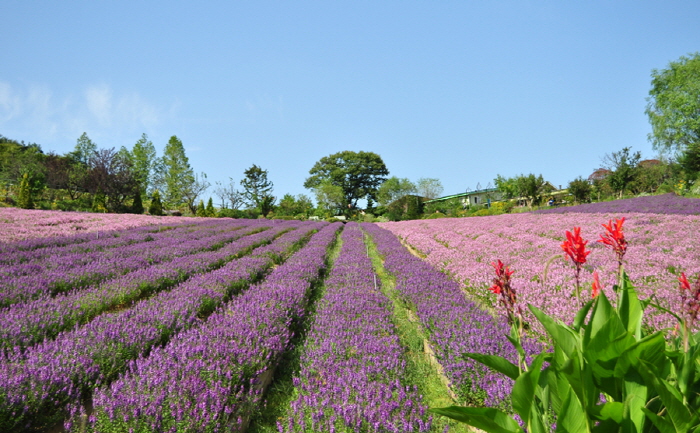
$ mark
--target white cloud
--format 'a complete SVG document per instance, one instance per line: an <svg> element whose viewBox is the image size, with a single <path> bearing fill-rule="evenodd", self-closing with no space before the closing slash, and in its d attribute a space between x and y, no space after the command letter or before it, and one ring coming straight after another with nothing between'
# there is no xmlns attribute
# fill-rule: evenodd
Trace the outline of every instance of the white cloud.
<svg viewBox="0 0 700 433"><path fill-rule="evenodd" d="M87 85L83 89L67 94L58 96L46 85L31 84L23 87L0 81L0 133L11 138L40 142L56 142L73 144L82 132L86 132L100 146L108 147L133 144L143 132L151 134L165 122L174 119L177 115L177 104L161 107L151 102L136 92L119 92L104 84ZM59 150L49 147L48 150Z"/></svg>

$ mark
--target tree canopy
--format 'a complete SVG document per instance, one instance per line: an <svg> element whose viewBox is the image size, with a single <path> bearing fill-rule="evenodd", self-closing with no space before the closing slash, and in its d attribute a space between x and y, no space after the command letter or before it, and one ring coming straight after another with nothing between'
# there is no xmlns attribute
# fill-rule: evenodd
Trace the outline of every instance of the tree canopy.
<svg viewBox="0 0 700 433"><path fill-rule="evenodd" d="M268 172L255 164L244 171L244 179L240 180L240 184L243 189L243 195L251 207L259 208L265 216L271 209L276 197L272 197L273 184L267 177Z"/></svg>
<svg viewBox="0 0 700 433"><path fill-rule="evenodd" d="M339 187L343 194L343 200L341 204L344 212L348 212L350 208L356 208L359 199L366 199L377 200L377 191L379 187L386 179L389 172L380 156L372 152L363 152L343 151L321 158L309 171L310 177L305 180L304 187L315 190L328 184ZM328 189L326 185L323 189Z"/></svg>
<svg viewBox="0 0 700 433"><path fill-rule="evenodd" d="M652 86L647 99L648 104L645 112L649 118L652 128L649 138L655 149L663 151L676 150L683 152L690 146L700 144L700 53L697 52L688 56L682 56L676 61L672 61L666 69L652 71Z"/></svg>
<svg viewBox="0 0 700 433"><path fill-rule="evenodd" d="M408 178L399 178L392 176L379 186L377 194L377 200L380 205L387 206L394 201L404 196L416 193L416 186Z"/></svg>

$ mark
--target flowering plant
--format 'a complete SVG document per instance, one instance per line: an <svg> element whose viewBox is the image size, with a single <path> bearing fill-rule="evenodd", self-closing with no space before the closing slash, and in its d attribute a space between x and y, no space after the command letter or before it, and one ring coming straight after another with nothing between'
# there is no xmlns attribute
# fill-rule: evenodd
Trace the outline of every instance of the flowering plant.
<svg viewBox="0 0 700 433"><path fill-rule="evenodd" d="M672 313L683 325L681 338L667 342L662 331L647 333L642 326L643 313L650 301L639 301L635 288L621 267L618 284L613 288L618 295L616 307L612 305L594 277L593 293L598 295L583 305L570 326L559 322L530 304L529 309L545 329L552 342L552 350L542 352L525 365L516 365L502 357L466 352L466 357L476 360L514 380L511 396L512 406L521 422L497 408L453 406L431 411L493 433L594 432L648 433L700 432L700 333L691 334L691 326L700 311L700 279L693 289L683 273L679 279L683 299L682 316ZM566 234L576 258L583 250L575 232ZM510 340L522 355L520 336L512 330ZM621 221L618 226L609 226L622 237Z"/></svg>

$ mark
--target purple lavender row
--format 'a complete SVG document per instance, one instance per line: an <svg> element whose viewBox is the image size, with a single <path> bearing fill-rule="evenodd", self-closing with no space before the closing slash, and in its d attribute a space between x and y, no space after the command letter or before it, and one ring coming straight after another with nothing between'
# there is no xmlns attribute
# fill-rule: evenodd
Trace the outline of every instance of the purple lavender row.
<svg viewBox="0 0 700 433"><path fill-rule="evenodd" d="M25 249L18 247L13 249L9 243L0 254L0 272L8 272L8 266L41 261L47 257L60 256L64 254L98 251L139 242L150 239L157 239L164 237L173 236L172 232L180 232L192 230L199 230L206 227L213 227L222 223L210 221L187 222L166 226L142 226L119 231L112 231L98 235L93 233L82 242L65 244L49 245L39 248ZM35 239L31 242L36 242L41 239Z"/></svg>
<svg viewBox="0 0 700 433"><path fill-rule="evenodd" d="M293 333L289 325L305 317L311 285L319 276L320 270L324 267L328 248L342 224L338 223L323 228L301 249L280 266L274 269L265 281L249 289L212 316L203 325L180 334L162 348L155 349L148 358L143 358L131 364L128 373L107 387L99 388L93 395L94 412L90 418L93 431L184 431L191 432L239 430L259 400L263 378L270 375L283 352L287 350Z"/></svg>
<svg viewBox="0 0 700 433"><path fill-rule="evenodd" d="M74 254L62 257L63 266L53 267L37 273L15 277L6 277L0 281L0 306L5 307L16 303L38 298L42 296L50 296L73 289L99 283L100 281L168 260L174 257L190 254L195 251L216 248L237 235L233 232L237 227L222 226L219 230L209 229L193 233L182 233L178 236L165 238L158 241L140 243L116 249L108 254L101 252L89 254ZM189 238L193 240L186 245L182 243L182 238Z"/></svg>
<svg viewBox="0 0 700 433"><path fill-rule="evenodd" d="M0 360L0 430L4 431L60 421L66 404L76 404L94 387L110 381L126 368L128 362L146 354L155 346L165 343L173 336L197 324L232 294L242 289L273 264L269 255L259 256L252 255L233 261L214 271L197 275L167 292L162 292L153 297L136 303L129 309L99 316L89 323L70 332L62 333L55 339L31 347L23 354L15 353ZM282 232L294 224L283 224L272 228L269 233Z"/></svg>
<svg viewBox="0 0 700 433"><path fill-rule="evenodd" d="M357 223L348 223L342 235L342 249L325 283L325 294L319 302L314 322L309 332L301 359L301 371L293 380L298 396L291 404L287 423L278 422L279 432L358 432L392 432L429 431L432 422L416 389L401 382L405 369L404 352L392 321L392 304L375 285L375 276L371 261L367 256L362 231Z"/></svg>
<svg viewBox="0 0 700 433"><path fill-rule="evenodd" d="M427 331L439 362L442 364L454 390L461 399L472 402L479 399L489 406L505 405L512 387L512 381L463 356L467 351L504 356L516 363L517 357L516 352L506 337L509 327L505 320L497 319L465 298L458 283L411 254L392 233L373 224L362 224L363 228L372 236L379 252L385 260L384 267L396 278L396 289L407 304L416 314ZM527 356L541 352L541 347L532 340L527 339L522 343Z"/></svg>
<svg viewBox="0 0 700 433"><path fill-rule="evenodd" d="M234 229L242 225L228 222L220 222L216 224L205 224L183 226L163 232L150 233L145 231L138 233L128 233L123 236L100 240L98 245L92 245L92 248L80 248L73 245L69 248L45 249L38 251L25 252L24 259L21 263L14 263L0 266L0 277L18 277L39 272L46 272L57 269L67 271L74 267L97 260L109 258L118 255L139 254L141 245L145 245L152 241L159 242L195 236L199 238L219 232ZM82 247L88 244L81 244Z"/></svg>
<svg viewBox="0 0 700 433"><path fill-rule="evenodd" d="M275 233L267 233L254 237L240 239L262 230L259 226L235 232L233 237L222 239L232 241L213 254L209 251L196 253L200 244L189 240L180 241L182 247L193 244L192 254L176 257L154 266L145 267L104 282L97 286L73 291L53 297L46 295L39 299L24 303L14 304L0 311L0 350L20 350L49 338L55 337L59 332L87 322L96 316L112 308L126 304L172 286L193 274L214 267L243 254L257 244L270 238Z"/></svg>

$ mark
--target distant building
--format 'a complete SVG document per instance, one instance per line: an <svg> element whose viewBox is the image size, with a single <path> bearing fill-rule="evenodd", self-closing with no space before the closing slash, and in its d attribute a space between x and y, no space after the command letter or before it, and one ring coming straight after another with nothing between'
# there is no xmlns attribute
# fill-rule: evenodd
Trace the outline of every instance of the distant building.
<svg viewBox="0 0 700 433"><path fill-rule="evenodd" d="M459 199L465 208L474 205L490 205L491 202L502 200L502 193L496 188L487 188L468 191L462 193L446 196L426 201L425 204L433 203L455 199Z"/></svg>

